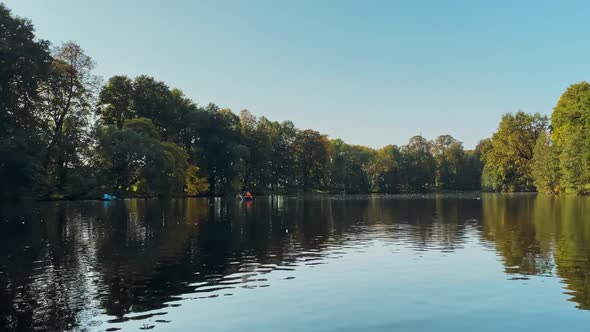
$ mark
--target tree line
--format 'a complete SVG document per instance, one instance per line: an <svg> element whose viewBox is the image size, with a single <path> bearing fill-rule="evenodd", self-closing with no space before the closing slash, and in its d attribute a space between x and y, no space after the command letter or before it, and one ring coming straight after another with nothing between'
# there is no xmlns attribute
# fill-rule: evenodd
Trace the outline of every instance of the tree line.
<svg viewBox="0 0 590 332"><path fill-rule="evenodd" d="M106 192L125 197L147 197L173 195L224 195L247 189L257 193L307 191L342 193L383 193L474 190L525 191L569 192L582 193L588 189L588 162L590 147L588 131L587 83L569 89L559 102L549 127L547 117L522 113L506 114L492 138L484 140L473 150L465 150L462 143L448 134L431 140L416 135L404 146L388 145L380 149L348 144L339 139L331 139L315 130L300 130L290 121L279 122L256 116L246 110L236 113L212 103L205 106L198 105L179 90L145 74L133 78L118 74L104 81L93 73L95 62L78 44L70 41L56 47L36 37L31 22L13 15L0 3L0 194L0 199L28 197L41 198L96 198Z"/></svg>
<svg viewBox="0 0 590 332"><path fill-rule="evenodd" d="M482 185L484 189L496 191L536 191L552 194L590 194L590 83L582 82L568 87L558 101L550 118L539 114L529 114L522 112L504 115L496 133L489 139L483 140L478 148L481 152L484 165L482 177Z"/></svg>

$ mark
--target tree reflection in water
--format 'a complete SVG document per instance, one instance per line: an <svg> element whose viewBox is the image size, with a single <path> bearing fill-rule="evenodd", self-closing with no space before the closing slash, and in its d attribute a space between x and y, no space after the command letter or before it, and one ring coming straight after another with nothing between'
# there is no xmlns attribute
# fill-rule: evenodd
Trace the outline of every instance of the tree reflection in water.
<svg viewBox="0 0 590 332"><path fill-rule="evenodd" d="M401 196L299 197L260 197L254 202L214 199L133 200L114 202L73 202L39 203L3 207L0 211L0 306L0 325L15 329L38 329L63 330L80 324L88 326L102 323L95 317L106 314L111 322L145 318L165 313L167 307L176 305L189 294L193 297L229 296L236 287L264 287L269 285L263 274L277 270L295 270L301 264L323 264L329 250L353 244L360 247L369 241L380 240L401 243L419 251L437 250L451 253L462 248L470 238L496 251L503 261L505 271L511 278L520 279L534 275L563 278L570 298L580 309L590 309L590 199L586 197L552 197L537 195L518 195L484 194L480 200L461 196Z"/></svg>

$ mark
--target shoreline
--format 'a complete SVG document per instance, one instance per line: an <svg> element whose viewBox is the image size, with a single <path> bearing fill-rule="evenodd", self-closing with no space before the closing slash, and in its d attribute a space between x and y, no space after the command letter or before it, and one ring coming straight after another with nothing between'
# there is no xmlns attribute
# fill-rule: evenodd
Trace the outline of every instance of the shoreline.
<svg viewBox="0 0 590 332"><path fill-rule="evenodd" d="M456 196L469 198L489 194L518 195L526 195L541 194L537 192L498 192L476 191L442 191L436 192L419 193L415 192L395 193L349 193L345 194L341 193L319 192L293 192L289 193L281 192L268 192L254 195L254 199L262 197L280 196L289 197L362 197L373 196L378 197L423 198L427 198L439 196ZM95 201L112 202L130 200L151 200L160 199L164 200L171 199L206 198L225 198L234 199L235 195L219 195L211 196L207 195L197 196L150 196L136 197L125 197L115 200L106 200L98 198L75 198L71 199L65 198L47 198L43 199L27 198L23 198L11 200L0 200L0 204L30 202L68 202ZM582 195L545 195L548 196L584 196Z"/></svg>

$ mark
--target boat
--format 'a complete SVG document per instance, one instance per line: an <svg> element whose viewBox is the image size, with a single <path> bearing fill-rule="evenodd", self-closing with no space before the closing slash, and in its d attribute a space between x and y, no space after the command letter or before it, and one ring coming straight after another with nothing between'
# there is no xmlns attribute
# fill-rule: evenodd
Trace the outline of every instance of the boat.
<svg viewBox="0 0 590 332"><path fill-rule="evenodd" d="M110 201L119 200L119 198L113 195L108 194L104 194L102 198L103 201Z"/></svg>
<svg viewBox="0 0 590 332"><path fill-rule="evenodd" d="M252 196L248 197L244 195L240 194L239 193L236 197L243 201L244 200L254 200L254 197Z"/></svg>

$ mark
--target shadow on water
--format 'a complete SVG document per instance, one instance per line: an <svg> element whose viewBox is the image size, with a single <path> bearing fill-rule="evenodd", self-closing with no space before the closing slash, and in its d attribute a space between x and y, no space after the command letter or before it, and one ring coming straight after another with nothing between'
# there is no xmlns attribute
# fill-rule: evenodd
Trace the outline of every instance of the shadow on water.
<svg viewBox="0 0 590 332"><path fill-rule="evenodd" d="M61 330L79 326L91 328L105 323L96 317L106 317L108 323L154 318L159 323L170 323L163 317L170 308L191 300L233 295L238 288L264 288L273 284L267 276L275 271L291 273L287 280L295 278L298 267L322 264L352 249L359 252L374 241L405 247L417 252L434 250L449 254L464 247L470 241L475 241L485 248L496 251L509 278L519 280L532 275L562 278L571 301L581 309L590 309L590 199L580 197L550 197L531 195L503 195L485 194L482 198L455 196L397 196L307 197L261 197L249 202L215 199L141 200L106 202L58 202L0 207L0 325L14 329L38 329Z"/></svg>

